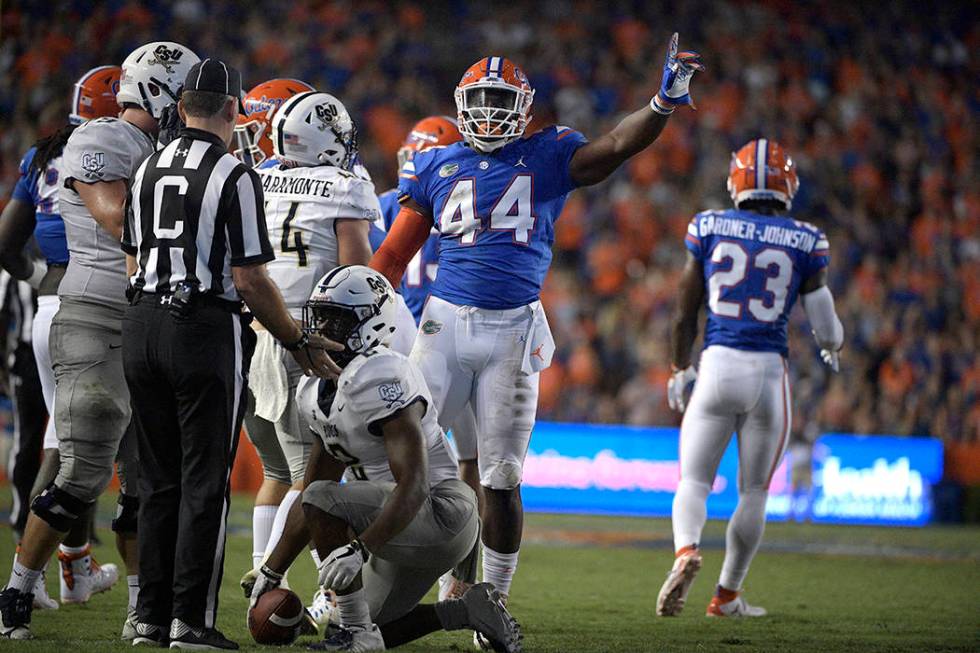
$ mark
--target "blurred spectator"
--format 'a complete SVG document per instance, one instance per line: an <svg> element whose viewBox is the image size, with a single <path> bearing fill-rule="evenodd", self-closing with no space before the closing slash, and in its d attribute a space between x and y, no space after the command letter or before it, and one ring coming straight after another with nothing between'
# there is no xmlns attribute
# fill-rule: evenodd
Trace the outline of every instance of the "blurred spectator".
<svg viewBox="0 0 980 653"><path fill-rule="evenodd" d="M222 56L243 70L249 86L275 76L295 76L342 98L361 124L362 157L381 191L395 184L395 151L407 126L424 114L456 114L451 93L464 67L488 53L510 56L524 68L536 89L533 128L562 120L594 137L646 102L656 89L668 33L679 30L682 46L702 51L709 71L695 85L698 112L679 111L659 141L603 185L573 194L556 231L555 263L543 294L559 346L555 365L543 377L540 418L658 424L678 422L664 401L670 315L686 223L696 211L729 205L725 184L730 151L761 134L780 141L797 160L802 184L793 215L825 228L832 244L831 281L848 337L840 376L831 378L819 362L800 310L790 326L797 428L816 421L825 430L933 435L960 440L980 440L980 181L978 177L977 90L980 27L970 3L947 3L938 9L916 3L588 2L582 0L494 3L298 0L281 12L266 5L225 0L72 1L4 5L0 49L0 197L9 197L20 156L36 137L62 125L71 81L92 65L117 63L140 42L161 39L181 40L200 54Z"/></svg>

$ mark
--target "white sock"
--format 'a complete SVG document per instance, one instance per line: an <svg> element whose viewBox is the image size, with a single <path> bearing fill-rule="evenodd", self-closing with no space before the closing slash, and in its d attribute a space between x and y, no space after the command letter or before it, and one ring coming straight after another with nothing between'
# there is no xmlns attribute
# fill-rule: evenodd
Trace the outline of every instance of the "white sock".
<svg viewBox="0 0 980 653"><path fill-rule="evenodd" d="M519 551L511 553L499 553L484 545L482 566L483 572L483 581L491 583L500 594L509 596L511 583L518 563Z"/></svg>
<svg viewBox="0 0 980 653"><path fill-rule="evenodd" d="M127 575L128 595L128 607L130 611L134 611L136 609L139 592L139 575Z"/></svg>
<svg viewBox="0 0 980 653"><path fill-rule="evenodd" d="M278 507L276 512L268 542L265 549L265 555L271 554L280 539L286 523L288 515L294 502L300 497L302 491L296 490L289 490Z"/></svg>
<svg viewBox="0 0 980 653"><path fill-rule="evenodd" d="M275 505L258 505L253 508L252 523L253 549L252 555L253 561L253 568L257 569L261 566L265 553L267 549L278 507Z"/></svg>
<svg viewBox="0 0 980 653"><path fill-rule="evenodd" d="M725 556L719 582L723 588L739 592L752 560L761 542L765 525L765 509L768 491L759 489L740 493L738 505L727 527Z"/></svg>
<svg viewBox="0 0 980 653"><path fill-rule="evenodd" d="M372 624L368 605L366 601L363 588L356 591L345 595L337 595L337 602L340 613L340 621L343 626L359 626L365 628L369 628Z"/></svg>
<svg viewBox="0 0 980 653"><path fill-rule="evenodd" d="M702 532L706 519L706 502L711 490L711 485L687 479L682 479L679 484L672 504L672 522L675 552L686 546L699 544Z"/></svg>
<svg viewBox="0 0 980 653"><path fill-rule="evenodd" d="M19 561L15 561L13 567L11 576L7 585L8 588L13 588L21 592L32 593L38 578L41 576L42 570L33 570L21 565Z"/></svg>
<svg viewBox="0 0 980 653"><path fill-rule="evenodd" d="M78 547L73 547L62 544L59 545L59 550L67 555L76 555L88 553L91 546L87 543L86 544Z"/></svg>

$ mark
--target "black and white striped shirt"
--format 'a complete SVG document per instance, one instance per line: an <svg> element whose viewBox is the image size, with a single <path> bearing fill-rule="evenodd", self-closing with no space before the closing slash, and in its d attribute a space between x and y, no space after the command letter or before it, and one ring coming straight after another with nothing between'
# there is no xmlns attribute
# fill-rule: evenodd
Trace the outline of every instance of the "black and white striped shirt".
<svg viewBox="0 0 980 653"><path fill-rule="evenodd" d="M180 281L196 284L200 291L225 300L241 301L231 277L231 267L263 263L275 258L266 230L261 182L255 172L230 154L220 138L206 131L185 127L179 138L146 159L132 178L121 249L138 259L138 270L130 280L135 289L150 293L173 292Z"/></svg>

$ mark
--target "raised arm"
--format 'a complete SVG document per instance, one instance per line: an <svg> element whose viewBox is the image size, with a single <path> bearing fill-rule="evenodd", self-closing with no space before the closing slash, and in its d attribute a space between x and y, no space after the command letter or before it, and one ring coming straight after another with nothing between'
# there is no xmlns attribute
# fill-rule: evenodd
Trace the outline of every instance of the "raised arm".
<svg viewBox="0 0 980 653"><path fill-rule="evenodd" d="M398 287L409 263L428 238L434 221L413 199L409 198L402 201L402 207L382 245L370 260L369 266L384 275L394 287Z"/></svg>
<svg viewBox="0 0 980 653"><path fill-rule="evenodd" d="M694 52L678 52L678 36L675 32L670 41L660 88L648 106L632 113L625 118L611 131L577 150L570 163L570 172L572 179L577 185L584 186L595 184L605 179L624 162L653 143L666 125L667 119L677 105L694 105L687 89L694 72L703 70L700 55Z"/></svg>

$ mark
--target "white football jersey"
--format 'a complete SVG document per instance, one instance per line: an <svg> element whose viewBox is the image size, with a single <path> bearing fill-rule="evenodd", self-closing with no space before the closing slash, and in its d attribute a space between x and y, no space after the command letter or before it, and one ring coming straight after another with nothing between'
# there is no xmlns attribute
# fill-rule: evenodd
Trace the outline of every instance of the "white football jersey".
<svg viewBox="0 0 980 653"><path fill-rule="evenodd" d="M371 426L420 399L425 402L426 410L422 420L422 429L427 447L430 487L448 479L458 478L458 461L449 441L438 423L437 412L419 368L403 355L381 346L357 357L344 369L337 382L337 390L330 404L332 383L313 377L304 377L297 391L297 401L303 416L321 439L327 452L348 465L345 475L346 480L394 481L381 432Z"/></svg>
<svg viewBox="0 0 980 653"><path fill-rule="evenodd" d="M298 319L317 281L338 264L338 245L333 221L337 219L360 219L375 221L381 211L371 180L333 166L297 167L289 168L270 161L256 169L262 181L265 203L265 214L269 237L277 258L266 265L269 274L280 290L292 315Z"/></svg>

